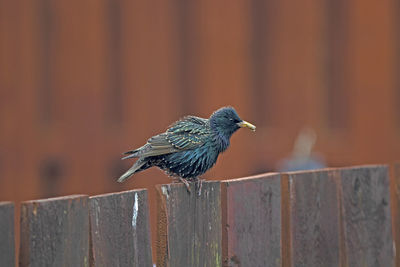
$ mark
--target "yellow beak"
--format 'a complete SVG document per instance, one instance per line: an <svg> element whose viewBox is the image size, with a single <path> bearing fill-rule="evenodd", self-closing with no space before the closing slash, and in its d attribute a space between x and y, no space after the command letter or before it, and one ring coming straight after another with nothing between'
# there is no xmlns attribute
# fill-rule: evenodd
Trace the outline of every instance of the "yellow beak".
<svg viewBox="0 0 400 267"><path fill-rule="evenodd" d="M240 121L242 122L237 123L238 126L242 128L248 128L252 130L253 131L254 131L256 130L256 126L250 123L245 121Z"/></svg>

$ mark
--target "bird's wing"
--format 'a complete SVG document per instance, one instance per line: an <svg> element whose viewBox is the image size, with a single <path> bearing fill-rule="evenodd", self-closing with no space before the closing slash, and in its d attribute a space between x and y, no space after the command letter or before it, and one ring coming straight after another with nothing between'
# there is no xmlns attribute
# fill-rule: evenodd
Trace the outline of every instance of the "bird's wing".
<svg viewBox="0 0 400 267"><path fill-rule="evenodd" d="M172 146L177 149L181 150L185 150L194 149L201 146L206 142L210 135L211 131L210 126L209 128L208 120L201 118L193 116L188 116L180 120L175 123L168 129L166 133L166 137Z"/></svg>
<svg viewBox="0 0 400 267"><path fill-rule="evenodd" d="M201 118L192 116L188 116L176 122L164 133L151 137L146 144L138 149L126 152L125 154L130 154L122 159L137 157L144 157L155 156L172 153L184 150L194 149L204 144L209 136L210 132L210 129L208 125L208 120Z"/></svg>
<svg viewBox="0 0 400 267"><path fill-rule="evenodd" d="M167 154L179 151L180 150L176 148L168 141L166 132L161 134L157 135L150 138L145 145L137 150L137 156L143 157L156 156L160 155Z"/></svg>

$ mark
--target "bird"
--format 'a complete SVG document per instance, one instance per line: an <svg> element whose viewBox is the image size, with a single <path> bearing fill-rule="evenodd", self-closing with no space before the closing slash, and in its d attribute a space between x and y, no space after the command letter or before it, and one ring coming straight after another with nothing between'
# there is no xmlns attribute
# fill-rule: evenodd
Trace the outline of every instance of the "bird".
<svg viewBox="0 0 400 267"><path fill-rule="evenodd" d="M201 190L201 180L199 177L214 166L220 153L226 151L230 144L230 138L239 128L248 128L255 132L256 126L248 122L241 119L233 107L228 106L220 108L216 111L207 119L195 116L186 116L175 122L164 132L154 136L148 139L146 144L136 149L125 152L122 160L134 158L138 158L131 168L119 177L118 182L123 182L129 178L134 174L155 166L166 172L170 176L174 177L184 183L190 194L190 189L188 181L199 181Z"/></svg>

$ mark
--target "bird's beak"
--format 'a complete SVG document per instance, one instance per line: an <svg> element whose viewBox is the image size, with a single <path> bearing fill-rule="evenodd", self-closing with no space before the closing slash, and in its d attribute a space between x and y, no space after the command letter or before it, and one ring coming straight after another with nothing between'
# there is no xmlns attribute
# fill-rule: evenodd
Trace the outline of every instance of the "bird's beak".
<svg viewBox="0 0 400 267"><path fill-rule="evenodd" d="M242 122L237 123L238 126L242 128L248 128L252 130L253 131L254 131L256 130L256 126L250 123L245 121L240 121Z"/></svg>

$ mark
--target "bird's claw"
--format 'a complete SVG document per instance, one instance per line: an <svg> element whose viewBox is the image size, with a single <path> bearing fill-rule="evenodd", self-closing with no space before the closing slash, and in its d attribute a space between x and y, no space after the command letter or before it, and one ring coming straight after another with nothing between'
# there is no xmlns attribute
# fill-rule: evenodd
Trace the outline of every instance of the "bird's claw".
<svg viewBox="0 0 400 267"><path fill-rule="evenodd" d="M203 179L197 178L190 181L195 182L195 191L199 197L200 195L201 197L201 193L202 187ZM178 177L178 180L184 184L189 194L191 194L190 184L189 181L181 177Z"/></svg>
<svg viewBox="0 0 400 267"><path fill-rule="evenodd" d="M190 186L189 182L181 177L179 177L179 181L180 181L185 185L187 190L189 194L191 193Z"/></svg>

